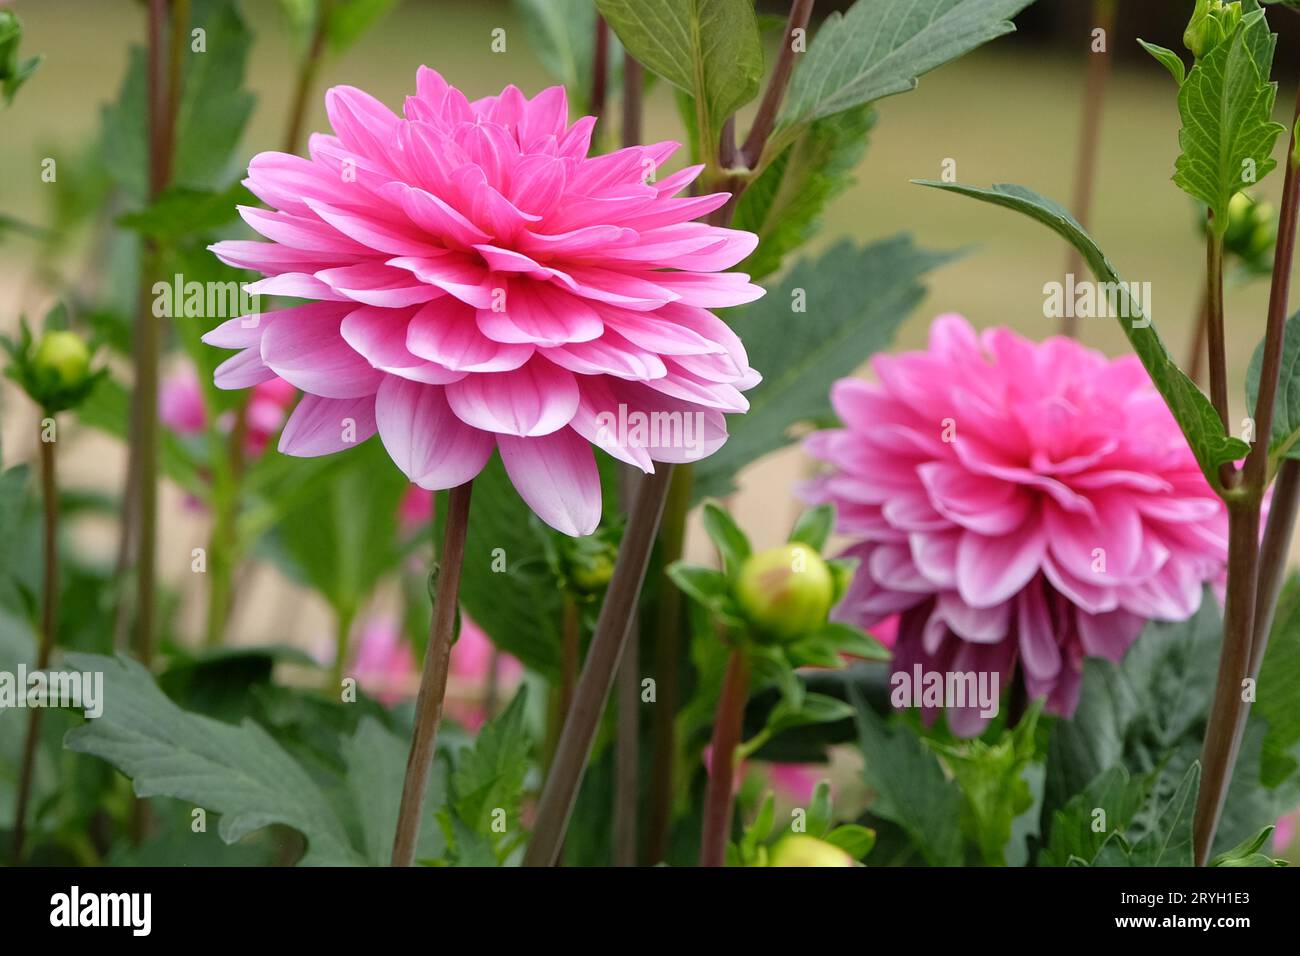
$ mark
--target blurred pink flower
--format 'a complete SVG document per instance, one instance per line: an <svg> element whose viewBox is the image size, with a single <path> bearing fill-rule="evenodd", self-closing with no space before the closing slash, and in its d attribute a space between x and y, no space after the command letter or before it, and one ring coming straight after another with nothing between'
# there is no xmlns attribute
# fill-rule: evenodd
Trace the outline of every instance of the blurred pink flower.
<svg viewBox="0 0 1300 956"><path fill-rule="evenodd" d="M399 505L398 519L401 527L405 530L409 531L430 520L433 514L433 493L416 485L411 485L405 493Z"/></svg>
<svg viewBox="0 0 1300 956"><path fill-rule="evenodd" d="M385 616L375 616L366 621L355 644L355 650L350 672L364 689L382 703L389 706L410 695L416 666L413 650L393 621Z"/></svg>
<svg viewBox="0 0 1300 956"><path fill-rule="evenodd" d="M929 350L873 359L878 384L847 378L832 386L832 402L845 427L816 433L805 441L808 452L831 466L804 489L809 501L837 504L839 532L861 539L846 552L862 561L836 616L867 627L899 613L895 672L997 672L1004 690L1018 667L1031 697L1045 696L1050 713L1071 714L1076 706L1084 656L1120 659L1148 619L1184 620L1198 609L1205 583L1221 578L1226 558L1226 513L1203 476L1168 410L1135 356L1112 360L1065 337L1036 344L1002 327L977 334L961 316L944 315L932 325ZM985 723L976 707L949 710L949 725L960 735L976 734Z"/></svg>
<svg viewBox="0 0 1300 956"><path fill-rule="evenodd" d="M798 804L803 805L809 801L817 784L827 777L827 769L824 765L803 763L771 763L769 767L769 775L773 786L779 795Z"/></svg>
<svg viewBox="0 0 1300 956"><path fill-rule="evenodd" d="M675 198L702 170L694 166L654 182L657 170L678 145L670 142L588 157L594 117L568 124L564 89L551 87L529 100L516 88L472 102L431 69L422 68L401 117L358 88L334 87L325 98L335 135L313 135L308 159L269 151L252 158L246 186L273 209L240 208L247 223L272 242L226 241L212 247L221 261L267 275L249 291L317 300L263 315L257 324L232 319L204 337L210 345L241 350L216 371L220 388L245 388L279 375L306 393L282 433L281 452L313 457L343 450L377 432L395 463L414 483L431 490L451 488L476 476L496 448L519 494L543 520L567 534L588 534L600 519L600 487L591 443L649 473L655 461L693 461L719 448L727 436L724 415L748 409L741 391L758 383L740 340L710 309L747 303L763 294L744 274L724 273L755 249L755 235L691 221L725 204L727 194ZM694 431L657 435L643 423L658 412L681 413Z"/></svg>
<svg viewBox="0 0 1300 956"><path fill-rule="evenodd" d="M1300 808L1279 818L1276 822L1276 828L1273 835L1273 842L1274 852L1281 852L1287 850L1291 845L1295 837L1297 823L1300 819Z"/></svg>
<svg viewBox="0 0 1300 956"><path fill-rule="evenodd" d="M484 631L462 612L460 633L450 657L450 676L455 685L445 704L448 713L469 730L476 731L486 719L486 696L491 677L494 647ZM510 698L523 677L523 667L517 659L503 652L496 656L498 696L502 701Z"/></svg>
<svg viewBox="0 0 1300 956"><path fill-rule="evenodd" d="M185 365L164 379L159 392L159 418L163 424L177 434L185 436L201 433L207 425L200 381L193 367ZM281 379L273 377L256 385L249 397L245 451L249 457L260 457L270 439L283 425L287 409L297 393L293 386ZM218 422L224 431L232 425L228 415Z"/></svg>

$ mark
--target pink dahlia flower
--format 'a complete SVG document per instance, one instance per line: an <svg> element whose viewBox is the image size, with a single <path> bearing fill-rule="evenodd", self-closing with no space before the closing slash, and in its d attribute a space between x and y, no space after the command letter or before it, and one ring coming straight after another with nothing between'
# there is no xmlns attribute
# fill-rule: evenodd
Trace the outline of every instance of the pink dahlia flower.
<svg viewBox="0 0 1300 956"><path fill-rule="evenodd" d="M724 414L748 409L742 392L759 381L738 338L710 309L748 303L763 293L741 273L723 273L755 249L756 236L691 221L725 204L727 194L676 197L702 169L688 168L655 181L655 172L679 144L663 143L588 157L594 117L568 124L564 89L551 87L530 100L514 87L473 102L426 67L400 117L357 88L335 87L325 98L335 135L313 135L308 159L269 151L253 158L245 185L272 209L241 208L244 220L272 242L226 241L212 247L223 262L267 275L249 291L316 300L304 305L228 322L204 336L211 345L241 350L217 370L218 386L241 389L278 375L306 393L281 435L280 450L290 455L315 456L343 450L377 432L396 464L418 485L435 491L473 479L496 448L520 495L545 522L571 535L591 533L600 518L600 489L591 444L650 473L654 461L694 461L726 441ZM691 430L645 428L671 414Z"/></svg>
<svg viewBox="0 0 1300 956"><path fill-rule="evenodd" d="M898 613L894 672L995 672L1005 690L1018 668L1030 697L1046 697L1048 711L1068 716L1077 704L1084 656L1120 660L1148 619L1183 620L1197 611L1205 583L1220 579L1226 559L1226 511L1204 479L1176 424L1135 356L1111 360L1064 337L1037 344L1001 327L977 334L962 317L948 314L934 321L928 350L872 360L878 383L845 378L832 386L832 403L846 427L814 433L805 448L831 468L805 488L809 500L837 504L838 530L859 540L846 552L862 562L836 616L868 627ZM977 734L985 723L976 706L948 710L949 724L959 734Z"/></svg>

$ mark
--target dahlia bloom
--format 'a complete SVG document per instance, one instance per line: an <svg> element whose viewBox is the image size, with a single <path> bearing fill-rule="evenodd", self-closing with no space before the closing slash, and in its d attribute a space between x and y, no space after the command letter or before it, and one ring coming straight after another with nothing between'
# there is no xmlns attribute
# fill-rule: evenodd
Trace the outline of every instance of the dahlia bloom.
<svg viewBox="0 0 1300 956"><path fill-rule="evenodd" d="M269 151L253 158L245 185L272 209L240 208L246 223L272 242L226 241L211 247L221 261L266 275L248 291L312 299L309 304L227 322L204 337L210 345L241 350L215 374L220 388L244 388L278 375L306 393L281 434L281 452L310 457L339 451L378 433L391 458L415 484L435 491L473 479L496 448L522 499L546 522L569 535L590 534L600 518L600 488L591 444L649 473L655 462L695 461L726 441L724 414L747 410L742 392L759 381L738 338L710 309L747 303L763 294L744 274L723 273L755 249L756 235L691 221L725 204L728 194L676 197L702 170L694 166L655 181L655 172L679 144L668 142L588 157L594 117L568 124L564 89L553 86L529 100L515 87L473 102L425 67L400 117L361 90L336 86L325 97L334 135L313 135L308 159ZM657 412L691 424L695 441L634 426Z"/></svg>
<svg viewBox="0 0 1300 956"><path fill-rule="evenodd" d="M1064 337L1037 344L1001 327L977 334L961 316L944 315L932 325L929 350L873 359L877 383L845 378L832 386L832 402L845 427L813 433L804 447L830 469L804 488L809 501L836 503L839 531L858 540L846 552L862 562L835 616L867 627L898 614L894 672L990 672L1006 689L1018 668L1030 697L1046 697L1047 711L1068 716L1077 704L1084 656L1120 660L1148 619L1182 621L1197 611L1205 583L1221 579L1226 561L1226 514L1139 361L1130 355L1113 361ZM979 733L985 722L976 707L948 709L949 725L962 736Z"/></svg>

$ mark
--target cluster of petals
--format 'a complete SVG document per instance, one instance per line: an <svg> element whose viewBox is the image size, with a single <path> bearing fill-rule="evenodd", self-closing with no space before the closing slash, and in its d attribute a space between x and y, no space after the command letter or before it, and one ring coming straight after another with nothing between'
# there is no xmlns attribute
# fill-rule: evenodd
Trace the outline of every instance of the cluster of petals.
<svg viewBox="0 0 1300 956"><path fill-rule="evenodd" d="M813 433L805 448L829 467L804 488L810 501L836 503L839 531L854 539L846 554L861 559L852 584L835 614L867 628L897 616L894 674L995 673L1004 692L1016 677L1055 714L1071 714L1077 703L1084 657L1120 660L1147 620L1182 621L1197 612L1206 584L1221 582L1226 560L1226 511L1210 488L1166 406L1134 356L1112 360L1063 336L1036 343L1002 327L978 333L961 316L945 315L933 322L928 350L874 358L875 382L846 378L832 386L832 403L844 427ZM978 706L955 707L949 701L948 722L956 733L974 735L987 723Z"/></svg>
<svg viewBox="0 0 1300 956"><path fill-rule="evenodd" d="M496 449L522 497L545 522L571 535L590 533L600 518L600 489L592 445L649 473L656 462L695 461L726 441L725 415L748 409L742 392L759 381L736 334L710 310L750 302L763 292L731 268L754 250L755 235L693 221L726 203L728 195L678 196L702 170L694 166L660 178L656 173L678 144L668 142L589 156L594 118L569 123L563 87L549 88L529 100L515 87L473 102L426 67L400 117L359 89L336 86L325 97L334 135L312 135L307 158L272 151L254 156L245 185L270 208L240 208L246 223L271 242L233 240L212 247L225 263L264 274L249 292L311 300L307 304L228 321L204 337L211 345L240 350L216 372L222 388L245 388L279 376L305 393L283 431L280 449L290 455L313 456L341 451L377 432L394 462L419 486L436 491L472 480ZM689 443L671 429L609 427L656 414L697 425Z"/></svg>

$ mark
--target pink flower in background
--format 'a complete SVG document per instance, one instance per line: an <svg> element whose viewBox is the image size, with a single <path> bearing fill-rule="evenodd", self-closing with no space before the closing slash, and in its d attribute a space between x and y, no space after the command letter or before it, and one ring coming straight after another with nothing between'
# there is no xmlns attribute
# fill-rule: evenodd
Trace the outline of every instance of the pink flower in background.
<svg viewBox="0 0 1300 956"><path fill-rule="evenodd" d="M412 485L408 488L399 504L398 518L399 524L403 529L408 531L418 527L431 519L433 515L433 493L416 485Z"/></svg>
<svg viewBox="0 0 1300 956"><path fill-rule="evenodd" d="M702 170L695 166L655 181L656 172L678 144L664 143L587 157L594 117L568 124L564 88L548 88L529 101L515 86L472 103L429 68L422 68L401 117L359 89L336 86L325 99L334 134L312 136L309 159L272 152L253 157L245 185L273 209L242 208L247 223L272 242L226 241L212 247L223 262L267 275L249 291L313 299L310 304L264 314L255 325L232 319L204 337L210 345L241 350L216 371L220 388L245 388L278 375L306 393L283 432L280 451L310 457L341 451L377 432L396 465L418 486L437 491L474 478L496 448L516 489L542 519L567 534L588 534L600 520L600 489L591 443L649 473L655 461L693 461L719 448L727 436L724 415L748 409L742 392L759 381L737 336L708 310L750 302L763 293L742 274L724 273L755 249L754 234L691 222L726 203L727 194L676 197ZM682 413L699 431L658 436L643 425L657 412Z"/></svg>
<svg viewBox="0 0 1300 956"><path fill-rule="evenodd" d="M827 769L824 765L799 763L771 763L769 767L769 776L774 789L785 798L805 806L812 796L817 784L827 777Z"/></svg>
<svg viewBox="0 0 1300 956"><path fill-rule="evenodd" d="M203 403L201 385L192 366L184 366L164 379L159 392L159 417L162 423L178 435L186 436L200 433L206 428L206 416ZM261 455L270 439L283 425L287 411L297 393L293 386L281 379L273 377L255 386L248 403L245 451L251 458ZM220 421L223 430L230 428L230 422Z"/></svg>
<svg viewBox="0 0 1300 956"><path fill-rule="evenodd" d="M1297 820L1300 820L1300 810L1296 810L1279 818L1276 822L1276 828L1273 835L1273 844L1274 852L1283 852L1289 848L1295 837Z"/></svg>
<svg viewBox="0 0 1300 956"><path fill-rule="evenodd" d="M353 659L349 671L365 690L381 702L390 706L415 694L417 687L417 663L413 650L395 622L390 617L379 615L365 621L355 639ZM462 612L460 635L452 650L448 694L445 704L446 711L469 730L476 731L486 720L486 700L494 648L484 631ZM502 653L496 657L498 691L502 700L508 700L522 679L523 667L513 656Z"/></svg>
<svg viewBox="0 0 1300 956"><path fill-rule="evenodd" d="M460 634L452 650L450 661L450 679L455 683L445 705L448 713L469 730L476 731L486 719L486 699L493 663L494 647L484 631L466 615L462 613ZM523 667L517 659L507 653L496 654L498 698L504 701L512 697L523 676Z"/></svg>
<svg viewBox="0 0 1300 956"><path fill-rule="evenodd" d="M1084 656L1120 659L1148 619L1183 620L1197 611L1205 583L1221 578L1226 558L1226 510L1206 483L1177 426L1135 356L1112 360L1065 337L1037 344L1001 327L976 333L961 316L945 315L933 323L929 350L873 359L878 384L848 378L833 385L831 401L846 427L814 433L805 448L831 468L805 488L809 501L836 503L838 530L859 540L846 552L862 561L836 616L868 627L898 613L894 671L996 672L1004 690L1018 668L1031 697L1045 696L1051 713L1071 714L1077 702ZM977 734L985 722L975 707L949 710L949 724L959 735Z"/></svg>
<svg viewBox="0 0 1300 956"><path fill-rule="evenodd" d="M411 694L416 668L415 657L411 646L403 637L400 630L390 618L377 615L365 622L357 639L350 672L364 689L382 703L390 706Z"/></svg>

